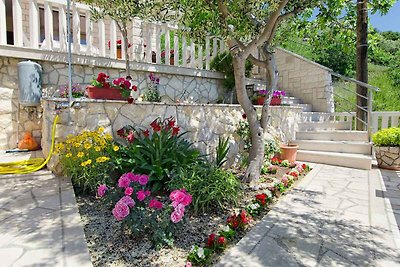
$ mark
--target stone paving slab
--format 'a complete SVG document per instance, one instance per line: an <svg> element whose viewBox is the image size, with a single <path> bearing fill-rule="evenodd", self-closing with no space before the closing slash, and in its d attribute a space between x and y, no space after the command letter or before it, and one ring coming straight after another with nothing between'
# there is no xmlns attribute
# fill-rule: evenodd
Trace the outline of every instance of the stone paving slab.
<svg viewBox="0 0 400 267"><path fill-rule="evenodd" d="M69 179L56 177L50 172L45 169L31 174L17 175L0 175L0 257L1 261L0 266L92 266L80 217L76 203L73 189Z"/></svg>
<svg viewBox="0 0 400 267"><path fill-rule="evenodd" d="M217 266L247 267L270 266L382 266L400 266L400 248L398 223L392 210L400 211L397 206L390 206L390 199L400 200L400 187L390 187L390 191L384 187L384 181L400 183L399 173L382 171L377 169L363 170L317 164L314 169L290 191L287 195L283 196L267 215L234 247L229 250L223 256Z"/></svg>

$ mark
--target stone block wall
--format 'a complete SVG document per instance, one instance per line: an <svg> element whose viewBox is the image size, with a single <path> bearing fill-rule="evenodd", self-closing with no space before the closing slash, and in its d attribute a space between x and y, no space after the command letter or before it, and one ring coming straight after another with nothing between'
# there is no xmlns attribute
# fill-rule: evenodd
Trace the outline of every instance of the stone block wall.
<svg viewBox="0 0 400 267"><path fill-rule="evenodd" d="M229 163L233 164L239 160L240 138L234 133L242 117L243 109L238 105L212 105L190 104L172 104L142 103L130 104L120 101L86 100L78 103L79 108L63 109L59 112L60 119L56 131L56 141L63 141L68 134L77 134L85 130L94 130L101 126L116 137L116 131L126 125L133 125L142 129L149 128L149 124L158 117L165 118L173 116L177 119L177 124L187 133L186 138L190 140L205 154L213 155L220 136L230 138L230 149L228 157ZM300 108L277 106L271 108L272 127L273 135L282 136L285 140L294 138L301 112ZM43 101L44 113L43 135L42 144L44 155L48 155L51 142L51 127L56 115L55 111L60 99L48 99ZM53 162L49 164L53 169L57 164L57 158L53 157Z"/></svg>
<svg viewBox="0 0 400 267"><path fill-rule="evenodd" d="M276 61L280 79L279 86L291 95L300 98L305 104L312 104L313 108L313 111L324 112L334 112L334 106L331 74L329 69L325 67L286 50L277 47L276 52Z"/></svg>
<svg viewBox="0 0 400 267"><path fill-rule="evenodd" d="M22 138L25 132L31 132L39 144L41 139L42 110L42 106L26 108L18 106L18 99L19 95L18 84L18 73L17 64L21 59L0 56L0 149L4 149L15 148L18 139ZM214 103L219 99L221 78L215 78L198 75L193 71L180 72L178 68L171 66L166 67L169 71L161 72L164 66L161 66L155 76L160 78L160 85L158 86L163 102L170 103L181 102ZM62 85L66 85L68 81L68 69L67 64L60 62L37 60L36 62L40 64L43 70L42 79L42 93L44 97L59 96L58 88ZM73 67L73 83L79 83L84 87L100 72L105 72L112 78L117 78L125 75L124 70L120 68L102 67L75 64ZM132 69L132 76L139 89L135 96L136 98L148 88L148 76L150 72Z"/></svg>

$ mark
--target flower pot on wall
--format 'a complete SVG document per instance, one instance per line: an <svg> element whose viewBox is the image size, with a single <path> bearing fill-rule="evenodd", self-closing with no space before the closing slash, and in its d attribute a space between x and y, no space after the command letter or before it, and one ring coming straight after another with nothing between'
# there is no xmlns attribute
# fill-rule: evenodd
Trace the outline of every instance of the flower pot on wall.
<svg viewBox="0 0 400 267"><path fill-rule="evenodd" d="M87 85L86 91L89 98L94 99L99 99L118 100L126 100L126 98L122 97L121 92L119 89L109 87L107 88L100 88L90 85L88 87Z"/></svg>
<svg viewBox="0 0 400 267"><path fill-rule="evenodd" d="M282 99L278 97L273 97L271 100L271 101L270 105L272 106L276 106L281 105L281 103Z"/></svg>
<svg viewBox="0 0 400 267"><path fill-rule="evenodd" d="M263 105L265 101L265 97L266 99L265 95L264 97L258 97L256 100L256 104L259 105Z"/></svg>
<svg viewBox="0 0 400 267"><path fill-rule="evenodd" d="M381 168L400 171L400 147L379 147L375 146L375 153L378 165Z"/></svg>
<svg viewBox="0 0 400 267"><path fill-rule="evenodd" d="M295 162L296 160L297 155L297 151L299 147L298 145L291 145L283 144L279 146L281 150L280 157L283 160L287 160L290 162Z"/></svg>
<svg viewBox="0 0 400 267"><path fill-rule="evenodd" d="M122 49L121 48L117 48L117 59L122 59Z"/></svg>

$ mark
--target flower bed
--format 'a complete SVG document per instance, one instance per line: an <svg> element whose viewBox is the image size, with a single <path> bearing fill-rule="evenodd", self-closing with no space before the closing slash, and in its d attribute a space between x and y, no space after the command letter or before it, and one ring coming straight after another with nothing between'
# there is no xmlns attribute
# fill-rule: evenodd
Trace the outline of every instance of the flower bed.
<svg viewBox="0 0 400 267"><path fill-rule="evenodd" d="M114 220L108 209L103 205L98 205L98 199L92 196L78 197L77 199L84 226L85 233L94 266L103 266L107 265L124 266L133 264L137 266L186 266L189 259L198 258L202 263L202 255L209 255L206 262L211 265L217 262L222 251L233 246L254 226L266 215L281 195L286 193L296 180L307 174L310 169L308 165L304 166L299 165L295 170L289 167L281 167L274 165L277 170L276 174L267 174L262 176L259 184L251 186L243 185L244 192L237 205L232 206L225 210L215 209L209 212L196 214L190 211L186 214L187 220L183 224L175 238L174 244L169 247L164 247L158 250L153 247L151 240L146 237L132 239L127 233L121 230L122 222ZM239 227L232 214L238 214L237 219L244 209L246 213L246 218L251 218ZM299 176L288 179L287 172ZM229 224L236 227L235 232L231 227L227 228ZM202 265L191 262L192 266ZM241 175L238 171L236 175ZM209 252L204 253L204 249Z"/></svg>

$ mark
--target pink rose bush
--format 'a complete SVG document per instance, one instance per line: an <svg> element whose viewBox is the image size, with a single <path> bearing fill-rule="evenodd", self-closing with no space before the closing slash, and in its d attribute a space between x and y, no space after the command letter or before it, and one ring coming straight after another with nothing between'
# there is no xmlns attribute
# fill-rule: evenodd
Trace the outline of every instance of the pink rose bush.
<svg viewBox="0 0 400 267"><path fill-rule="evenodd" d="M184 217L186 207L190 205L192 201L192 196L184 189L175 190L170 193L169 198L164 197L154 196L148 188L149 184L149 176L144 174L136 174L129 172L120 176L115 188L108 187L104 184L98 187L97 194L100 197L111 196L107 199L113 201L117 200L113 207L111 212L115 219L124 223L128 226L132 228L132 232L153 233L153 239L154 243L159 243L166 242L166 236L172 236L167 232L171 232L175 225L182 221Z"/></svg>

